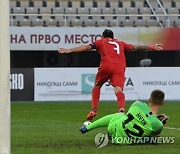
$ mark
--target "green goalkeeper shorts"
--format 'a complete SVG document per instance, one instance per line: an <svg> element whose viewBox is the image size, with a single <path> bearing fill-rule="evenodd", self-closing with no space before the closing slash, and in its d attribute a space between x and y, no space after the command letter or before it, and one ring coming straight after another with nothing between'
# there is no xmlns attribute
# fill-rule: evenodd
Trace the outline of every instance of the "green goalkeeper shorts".
<svg viewBox="0 0 180 154"><path fill-rule="evenodd" d="M127 117L123 114L118 113L114 115L114 116L111 120L108 126L108 132L111 137L118 137L123 135L123 136L125 135L124 131L122 127L122 121L124 121Z"/></svg>

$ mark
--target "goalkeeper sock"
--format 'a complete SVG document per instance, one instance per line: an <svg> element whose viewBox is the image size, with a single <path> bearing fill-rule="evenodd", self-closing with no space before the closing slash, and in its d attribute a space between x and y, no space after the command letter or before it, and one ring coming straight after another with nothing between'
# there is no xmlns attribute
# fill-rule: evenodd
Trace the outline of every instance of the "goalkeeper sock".
<svg viewBox="0 0 180 154"><path fill-rule="evenodd" d="M94 87L92 91L92 109L97 109L98 107L100 95L100 88L98 87Z"/></svg>
<svg viewBox="0 0 180 154"><path fill-rule="evenodd" d="M116 96L117 98L119 111L125 108L125 96L123 92L119 91L120 92L116 93Z"/></svg>
<svg viewBox="0 0 180 154"><path fill-rule="evenodd" d="M93 129L96 128L102 127L106 127L110 124L109 123L111 120L116 114L111 114L106 116L105 116L95 121L89 125L86 126L86 127L88 131Z"/></svg>

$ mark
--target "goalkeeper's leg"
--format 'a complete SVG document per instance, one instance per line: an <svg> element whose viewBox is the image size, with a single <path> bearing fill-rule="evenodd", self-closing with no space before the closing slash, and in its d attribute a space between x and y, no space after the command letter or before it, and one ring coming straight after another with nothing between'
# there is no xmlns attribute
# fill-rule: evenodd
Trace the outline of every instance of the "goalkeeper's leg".
<svg viewBox="0 0 180 154"><path fill-rule="evenodd" d="M103 117L95 121L89 125L85 126L84 126L79 130L83 133L84 133L90 130L101 127L107 127L109 124L112 118L116 115L118 114L116 112L115 114L111 114Z"/></svg>

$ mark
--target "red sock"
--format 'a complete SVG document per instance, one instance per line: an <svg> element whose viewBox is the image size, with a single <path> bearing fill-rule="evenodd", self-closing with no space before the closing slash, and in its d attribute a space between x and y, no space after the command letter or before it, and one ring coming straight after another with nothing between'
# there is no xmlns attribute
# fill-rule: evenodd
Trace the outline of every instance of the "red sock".
<svg viewBox="0 0 180 154"><path fill-rule="evenodd" d="M116 93L118 104L119 109L122 108L124 109L125 107L125 96L123 92L119 91L120 92Z"/></svg>
<svg viewBox="0 0 180 154"><path fill-rule="evenodd" d="M96 108L97 110L98 107L100 95L100 88L98 87L94 87L92 91L92 109Z"/></svg>

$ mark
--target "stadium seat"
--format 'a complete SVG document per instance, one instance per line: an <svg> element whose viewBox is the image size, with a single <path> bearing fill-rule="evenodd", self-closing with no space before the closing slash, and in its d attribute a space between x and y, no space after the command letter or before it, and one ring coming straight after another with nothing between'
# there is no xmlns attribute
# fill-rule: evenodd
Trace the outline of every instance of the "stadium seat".
<svg viewBox="0 0 180 154"><path fill-rule="evenodd" d="M107 7L103 8L102 9L102 14L114 14L114 8L110 8Z"/></svg>
<svg viewBox="0 0 180 154"><path fill-rule="evenodd" d="M141 7L143 8L139 8L139 13L142 14L152 14L152 12L150 8L148 7Z"/></svg>
<svg viewBox="0 0 180 154"><path fill-rule="evenodd" d="M93 27L92 26L94 27L97 26L96 20L90 19L86 20L84 20L84 25L85 27L89 26Z"/></svg>
<svg viewBox="0 0 180 154"><path fill-rule="evenodd" d="M99 0L94 0L97 2L97 6L94 7L105 8L106 6L107 3L107 7L110 3L108 5L108 1L104 0L105 1Z"/></svg>
<svg viewBox="0 0 180 154"><path fill-rule="evenodd" d="M65 9L65 14L77 14L77 8L68 7L66 8Z"/></svg>
<svg viewBox="0 0 180 154"><path fill-rule="evenodd" d="M84 0L85 4L84 2L85 7L92 8L93 7L93 3L92 0Z"/></svg>
<svg viewBox="0 0 180 154"><path fill-rule="evenodd" d="M111 7L116 8L114 7L119 7L119 1L117 0L118 1L110 0L109 0L110 4Z"/></svg>
<svg viewBox="0 0 180 154"><path fill-rule="evenodd" d="M10 1L10 10L12 7L12 9L16 7L16 1Z"/></svg>
<svg viewBox="0 0 180 154"><path fill-rule="evenodd" d="M151 5L154 9L159 7L157 0L153 0L149 1Z"/></svg>
<svg viewBox="0 0 180 154"><path fill-rule="evenodd" d="M92 19L96 21L103 19L105 19L105 17L103 15L99 16L100 15L95 15L93 16L89 16L89 19Z"/></svg>
<svg viewBox="0 0 180 154"><path fill-rule="evenodd" d="M38 8L42 7L42 0L41 1L39 0L29 0L32 1L34 4L33 3L34 7L38 7ZM31 7L33 6L28 6ZM29 2L29 4L30 4L30 3Z"/></svg>
<svg viewBox="0 0 180 154"><path fill-rule="evenodd" d="M82 0L72 0L72 7L76 8L83 7L84 7L84 1Z"/></svg>
<svg viewBox="0 0 180 154"><path fill-rule="evenodd" d="M80 19L84 21L89 20L89 19L92 20L94 18L92 16L82 15L81 15Z"/></svg>
<svg viewBox="0 0 180 154"><path fill-rule="evenodd" d="M123 27L127 26L130 27L130 26L133 27L134 25L134 21L129 18L131 17L125 16L127 17L123 16L119 16L121 17L117 17L118 22L118 26Z"/></svg>
<svg viewBox="0 0 180 154"><path fill-rule="evenodd" d="M37 19L32 19L31 22L32 20L32 25L31 26L41 27L45 26L45 23L43 19L35 18Z"/></svg>
<svg viewBox="0 0 180 154"><path fill-rule="evenodd" d="M129 7L131 8L127 8L127 14L139 14L139 9L134 7Z"/></svg>
<svg viewBox="0 0 180 154"><path fill-rule="evenodd" d="M147 25L146 20L140 19L135 20L135 23L134 23L136 27L146 27Z"/></svg>
<svg viewBox="0 0 180 154"><path fill-rule="evenodd" d="M161 1L164 8L170 8L171 6L171 1L169 0L164 0L162 1Z"/></svg>
<svg viewBox="0 0 180 154"><path fill-rule="evenodd" d="M168 7L169 8L166 7L168 14L179 14L180 12L180 10L178 8Z"/></svg>
<svg viewBox="0 0 180 154"><path fill-rule="evenodd" d="M109 21L108 26L109 27L114 27L118 26L118 21L116 20L109 20L108 23Z"/></svg>
<svg viewBox="0 0 180 154"><path fill-rule="evenodd" d="M71 27L75 27L73 26L77 27L81 26L82 28L83 24L84 24L82 19L73 19L71 20L67 20L67 25Z"/></svg>
<svg viewBox="0 0 180 154"><path fill-rule="evenodd" d="M121 14L126 14L126 8L115 8L115 14L118 14L116 15Z"/></svg>
<svg viewBox="0 0 180 154"><path fill-rule="evenodd" d="M66 25L66 21L64 20L57 20L57 25L58 27L62 27Z"/></svg>
<svg viewBox="0 0 180 154"><path fill-rule="evenodd" d="M108 27L109 22L107 20L103 19L99 20L97 20L97 26L100 27Z"/></svg>
<svg viewBox="0 0 180 154"><path fill-rule="evenodd" d="M77 11L78 14L89 14L89 8L85 8L87 7L83 8L85 7L81 8L78 8Z"/></svg>
<svg viewBox="0 0 180 154"><path fill-rule="evenodd" d="M29 7L29 0L17 0L16 2L16 6L19 7Z"/></svg>
<svg viewBox="0 0 180 154"><path fill-rule="evenodd" d="M31 26L32 24L31 20L24 18L23 19L19 21L19 26Z"/></svg>
<svg viewBox="0 0 180 154"><path fill-rule="evenodd" d="M130 8L131 6L131 0L124 0L126 1L122 1L124 9L125 8Z"/></svg>
<svg viewBox="0 0 180 154"><path fill-rule="evenodd" d="M64 7L56 7L52 8L53 15L54 14L64 14L65 12Z"/></svg>
<svg viewBox="0 0 180 154"><path fill-rule="evenodd" d="M52 8L55 7L55 0L53 1L48 0L47 2L47 6L48 8Z"/></svg>
<svg viewBox="0 0 180 154"><path fill-rule="evenodd" d="M156 19L149 19L151 20L147 20L147 26L150 27L160 27L160 26Z"/></svg>
<svg viewBox="0 0 180 154"><path fill-rule="evenodd" d="M101 8L96 8L92 7L94 8L90 8L90 14L102 14L102 12Z"/></svg>
<svg viewBox="0 0 180 154"><path fill-rule="evenodd" d="M56 19L58 21L65 21L66 20L64 16L60 14L55 14L57 15L53 18ZM52 18L52 17L51 16L51 18Z"/></svg>
<svg viewBox="0 0 180 154"><path fill-rule="evenodd" d="M135 4L135 7L140 8L144 7L143 4L144 6L144 1L142 0L134 0Z"/></svg>
<svg viewBox="0 0 180 154"><path fill-rule="evenodd" d="M133 20L126 19L122 21L121 20L122 24L121 26L124 27L128 27L126 26L131 27L135 27L135 24Z"/></svg>
<svg viewBox="0 0 180 154"><path fill-rule="evenodd" d="M158 14L164 14L163 9L161 8L155 8L154 11ZM166 10L165 9L165 11L166 11Z"/></svg>
<svg viewBox="0 0 180 154"><path fill-rule="evenodd" d="M13 14L25 14L25 8L21 7L17 7L13 8L13 12L12 10Z"/></svg>
<svg viewBox="0 0 180 154"><path fill-rule="evenodd" d="M28 7L24 10L26 10L26 14L39 14L39 9L36 7Z"/></svg>
<svg viewBox="0 0 180 154"><path fill-rule="evenodd" d="M42 7L39 9L41 15L42 14L51 14L52 13L52 9L49 7Z"/></svg>
<svg viewBox="0 0 180 154"><path fill-rule="evenodd" d="M79 25L83 26L83 19L80 18L80 17L72 15L67 15L69 16L65 16L65 20L64 21L66 22L66 26L74 27L77 26L81 26Z"/></svg>
<svg viewBox="0 0 180 154"><path fill-rule="evenodd" d="M24 16L22 15L15 15L14 17L13 15L13 20L15 20L20 21L24 19Z"/></svg>
<svg viewBox="0 0 180 154"><path fill-rule="evenodd" d="M45 20L45 26L48 27L52 27L57 26L57 20L52 18Z"/></svg>

